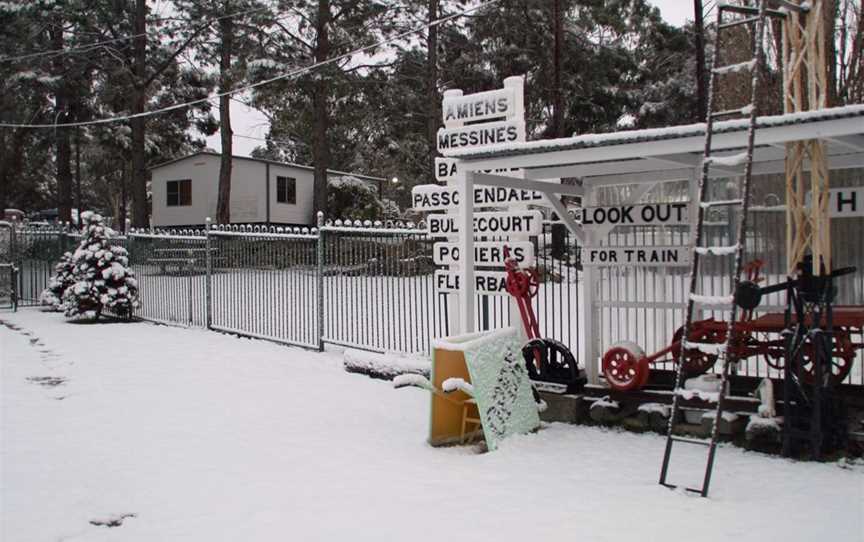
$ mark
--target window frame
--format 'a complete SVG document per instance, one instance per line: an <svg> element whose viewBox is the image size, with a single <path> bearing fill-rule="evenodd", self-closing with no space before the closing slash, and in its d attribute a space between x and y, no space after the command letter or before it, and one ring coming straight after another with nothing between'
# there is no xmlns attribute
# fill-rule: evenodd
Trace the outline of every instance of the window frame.
<svg viewBox="0 0 864 542"><path fill-rule="evenodd" d="M276 203L288 205L297 205L297 178L283 175L276 175ZM291 186L291 191L287 190L289 186ZM288 197L290 194L291 198Z"/></svg>
<svg viewBox="0 0 864 542"><path fill-rule="evenodd" d="M166 207L187 207L192 205L191 179L177 179L166 181Z"/></svg>

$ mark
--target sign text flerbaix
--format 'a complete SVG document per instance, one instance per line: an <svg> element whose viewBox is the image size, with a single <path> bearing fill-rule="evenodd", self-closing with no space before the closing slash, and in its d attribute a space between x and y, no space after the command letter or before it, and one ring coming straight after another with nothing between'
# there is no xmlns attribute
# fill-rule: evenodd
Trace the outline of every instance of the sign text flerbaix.
<svg viewBox="0 0 864 542"><path fill-rule="evenodd" d="M482 295L509 295L506 290L506 272L502 271L475 271L474 276L476 293ZM457 292L461 290L460 285L460 276L456 271L437 270L434 275L435 286L438 291L453 292Z"/></svg>
<svg viewBox="0 0 864 542"><path fill-rule="evenodd" d="M516 212L492 212L474 213L473 220L474 234L481 236L500 236L515 235L530 236L539 235L542 231L542 214L538 211L518 211ZM434 214L427 216L427 226L429 235L438 237L457 236L460 232L457 217L453 215Z"/></svg>

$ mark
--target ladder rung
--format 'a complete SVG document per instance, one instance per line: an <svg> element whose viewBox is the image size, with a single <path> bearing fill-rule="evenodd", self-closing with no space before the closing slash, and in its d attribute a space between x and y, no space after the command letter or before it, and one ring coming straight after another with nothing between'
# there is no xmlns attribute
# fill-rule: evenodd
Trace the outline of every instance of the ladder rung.
<svg viewBox="0 0 864 542"><path fill-rule="evenodd" d="M805 13L811 11L810 3L803 3L799 4L792 2L788 0L776 0L783 8L800 13ZM781 14L786 15L785 12L778 10L767 10Z"/></svg>
<svg viewBox="0 0 864 542"><path fill-rule="evenodd" d="M750 15L759 15L759 7L746 6L730 4L721 4L717 7L722 11ZM774 9L766 9L766 14L770 16L781 17L786 17L786 12ZM800 11L800 6L794 6Z"/></svg>
<svg viewBox="0 0 864 542"><path fill-rule="evenodd" d="M744 152L726 156L707 156L704 160L708 165L712 165L730 167L736 167L745 164L749 158L750 154L746 151Z"/></svg>
<svg viewBox="0 0 864 542"><path fill-rule="evenodd" d="M756 64L756 58L748 61L728 65L715 68L712 69L713 73L717 74L722 75L741 72L747 70L752 71Z"/></svg>
<svg viewBox="0 0 864 542"><path fill-rule="evenodd" d="M726 116L740 115L745 116L750 115L753 109L753 105L748 105L740 108L721 111L711 114L712 118L728 117Z"/></svg>
<svg viewBox="0 0 864 542"><path fill-rule="evenodd" d="M672 436L668 437L675 442L679 442L699 445L710 446L711 444L710 440L707 441L705 440L685 437Z"/></svg>
<svg viewBox="0 0 864 542"><path fill-rule="evenodd" d="M700 202L699 206L705 209L716 207L726 206L743 205L743 199L734 199L732 200L719 200L704 202Z"/></svg>
<svg viewBox="0 0 864 542"><path fill-rule="evenodd" d="M726 296L709 296L690 293L689 298L695 303L704 306L731 306L734 301L734 296L730 295Z"/></svg>
<svg viewBox="0 0 864 542"><path fill-rule="evenodd" d="M756 22L760 21L760 17L756 16L754 17L749 17L725 23L720 24L717 29L721 30L726 29L745 24Z"/></svg>
<svg viewBox="0 0 864 542"><path fill-rule="evenodd" d="M683 348L690 350L698 350L703 353L711 355L722 355L726 349L725 343L705 343L685 341L684 342ZM690 392L694 390L686 390Z"/></svg>
<svg viewBox="0 0 864 542"><path fill-rule="evenodd" d="M709 255L720 256L729 255L737 253L739 246L740 245L736 244L731 246L723 246L701 247L695 247L694 249L698 254L703 255Z"/></svg>

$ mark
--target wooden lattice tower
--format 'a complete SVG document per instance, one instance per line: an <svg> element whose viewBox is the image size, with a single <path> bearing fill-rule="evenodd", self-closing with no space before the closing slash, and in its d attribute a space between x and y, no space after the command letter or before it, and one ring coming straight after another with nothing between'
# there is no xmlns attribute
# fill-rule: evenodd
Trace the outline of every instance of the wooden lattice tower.
<svg viewBox="0 0 864 542"><path fill-rule="evenodd" d="M787 269L790 276L794 275L797 265L809 251L813 257L814 274L828 273L831 269L830 221L828 208L829 198L829 176L827 159L823 143L817 139L789 142L786 147L787 256ZM827 108L828 84L825 43L824 2L820 0L794 0L799 4L810 4L810 9L803 12L791 11L783 22L783 96L785 113L796 113ZM804 169L806 161L810 164L810 194L809 205L805 198L808 184Z"/></svg>

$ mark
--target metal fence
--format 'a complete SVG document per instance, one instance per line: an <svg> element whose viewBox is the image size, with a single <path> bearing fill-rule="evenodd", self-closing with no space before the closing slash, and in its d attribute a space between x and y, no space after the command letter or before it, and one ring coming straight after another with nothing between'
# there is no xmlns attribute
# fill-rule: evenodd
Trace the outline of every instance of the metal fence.
<svg viewBox="0 0 864 542"><path fill-rule="evenodd" d="M378 351L429 352L432 338L448 336L448 294L435 290L432 246L436 240L426 235L424 224L333 221L312 229L253 226L214 227L209 230L141 231L111 238L126 247L139 285L140 306L135 316L157 322L200 327L311 348L321 348L324 343ZM579 301L578 245L562 225L549 223L544 234L533 239L543 277L534 305L543 334L568 343L579 357L581 305ZM80 239L77 233L54 228L18 229L16 256L24 271L19 279L24 304L36 305L63 251L73 250ZM508 296L477 296L476 329L491 329L514 323Z"/></svg>

